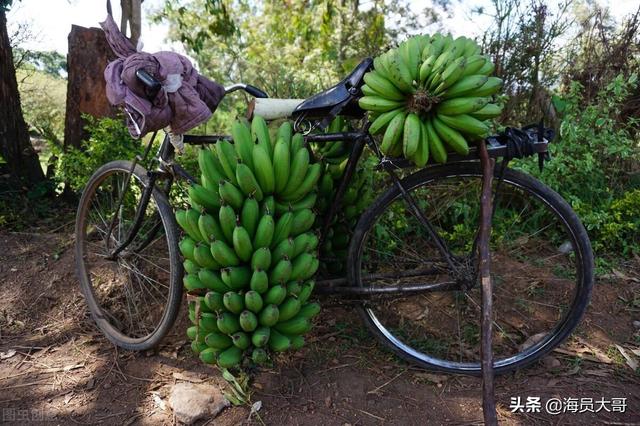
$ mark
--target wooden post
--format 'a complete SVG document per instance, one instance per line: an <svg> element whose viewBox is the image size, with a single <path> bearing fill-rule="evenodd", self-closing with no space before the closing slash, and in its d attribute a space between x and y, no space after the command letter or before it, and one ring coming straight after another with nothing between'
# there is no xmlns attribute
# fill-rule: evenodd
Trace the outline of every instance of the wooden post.
<svg viewBox="0 0 640 426"><path fill-rule="evenodd" d="M482 180L482 188L480 212L480 220L478 240L479 256L480 261L479 268L482 294L481 353L482 378L483 382L483 412L485 425L497 425L497 418L495 402L492 342L492 326L493 320L492 297L492 283L490 273L490 251L489 247L493 207L492 202L492 182L495 164L495 160L489 158L485 142L481 141L479 145L479 151L483 173Z"/></svg>

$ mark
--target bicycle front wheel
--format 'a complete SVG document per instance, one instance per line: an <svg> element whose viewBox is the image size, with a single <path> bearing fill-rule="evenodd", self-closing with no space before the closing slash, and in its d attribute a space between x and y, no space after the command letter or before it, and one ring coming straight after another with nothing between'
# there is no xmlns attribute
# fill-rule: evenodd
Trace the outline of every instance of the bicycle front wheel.
<svg viewBox="0 0 640 426"><path fill-rule="evenodd" d="M123 348L133 350L145 350L157 345L171 328L179 310L182 293L181 279L183 271L177 244L177 228L172 209L162 191L154 187L137 231L132 232L134 238L121 252L114 256L114 250L126 241L134 225L137 212L145 189L149 184L146 169L136 165L129 179L132 163L127 161L114 161L103 166L94 173L83 191L76 217L76 268L82 291L91 314L100 329L110 341Z"/></svg>
<svg viewBox="0 0 640 426"><path fill-rule="evenodd" d="M477 271L477 257L474 243L479 219L482 172L478 163L458 163L425 169L404 179L402 183L453 256L454 269L441 255L427 231L412 213L406 200L395 185L381 195L359 220L349 250L349 280L353 285L376 288L408 285L442 283L450 287L416 294L396 296L374 296L359 308L366 324L380 340L402 358L421 367L455 373L480 374L481 291ZM532 177L520 172L508 169L500 183L495 178L492 189L497 190L490 247L492 257L491 270L493 282L494 335L493 344L495 372L503 373L522 367L540 358L566 339L578 324L587 307L593 282L593 255L586 231L568 204L556 193Z"/></svg>

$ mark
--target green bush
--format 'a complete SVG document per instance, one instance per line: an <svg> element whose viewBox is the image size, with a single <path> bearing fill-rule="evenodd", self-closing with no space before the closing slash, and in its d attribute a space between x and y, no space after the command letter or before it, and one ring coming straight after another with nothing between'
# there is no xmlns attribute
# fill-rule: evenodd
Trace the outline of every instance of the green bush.
<svg viewBox="0 0 640 426"><path fill-rule="evenodd" d="M534 162L525 160L518 165L538 177L565 198L572 206L586 227L596 252L621 252L627 255L634 252L640 252L639 238L640 226L637 216L640 198L636 188L640 187L633 177L638 175L638 160L640 152L638 130L640 122L637 118L625 117L622 112L629 96L637 86L636 75L625 78L620 74L604 88L593 101L585 105L581 85L573 81L564 100L566 104L558 138L550 146L552 160L546 163L543 171L539 172Z"/></svg>
<svg viewBox="0 0 640 426"><path fill-rule="evenodd" d="M74 191L78 192L83 189L91 175L103 164L115 160L131 160L143 151L141 142L131 137L122 119L117 119L108 118L96 119L90 116L84 116L88 123L86 127L90 138L82 143L82 149L68 148L64 151L54 144L49 145L53 154L58 158L55 177L57 183L65 183Z"/></svg>

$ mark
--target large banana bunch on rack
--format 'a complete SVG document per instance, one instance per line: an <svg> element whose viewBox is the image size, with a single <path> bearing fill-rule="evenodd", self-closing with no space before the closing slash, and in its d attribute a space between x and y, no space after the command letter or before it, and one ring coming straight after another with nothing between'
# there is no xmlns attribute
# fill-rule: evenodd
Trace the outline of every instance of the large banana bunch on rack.
<svg viewBox="0 0 640 426"><path fill-rule="evenodd" d="M463 37L454 39L449 35L434 34L415 36L374 59L374 70L364 75L363 96L359 101L359 105L371 113L370 134L383 133L380 148L385 155L396 157L403 156L422 168L430 158L441 163L446 162L448 149L464 155L469 153L469 142L487 136L489 129L487 121L501 114L502 106L494 102L493 96L502 88L502 80L491 75L495 67L488 57L481 55L480 48L473 40Z"/></svg>
<svg viewBox="0 0 640 426"><path fill-rule="evenodd" d="M256 116L251 123L236 121L232 128L233 143L221 141L211 148L201 149L198 158L202 185L194 184L189 189L190 210L177 210L176 218L185 235L178 246L184 258L184 286L190 293L200 295L189 305L189 316L193 325L187 331L193 349L204 362L227 368L238 366L244 360L258 364L266 363L269 351L279 352L299 348L304 344L303 335L311 329L311 318L319 312L319 304L308 302L314 287L313 277L320 264L317 256L318 236L310 230L315 222L314 208L317 197L316 187L322 171L320 163L312 163L309 150L300 134L293 134L291 123L285 122L279 128L275 138L271 138L265 120Z"/></svg>

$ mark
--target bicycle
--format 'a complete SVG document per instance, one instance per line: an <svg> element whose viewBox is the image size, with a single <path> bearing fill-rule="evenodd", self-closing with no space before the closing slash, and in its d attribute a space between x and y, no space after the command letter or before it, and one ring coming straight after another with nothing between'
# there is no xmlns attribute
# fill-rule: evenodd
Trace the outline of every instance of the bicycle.
<svg viewBox="0 0 640 426"><path fill-rule="evenodd" d="M323 143L340 140L353 144L344 174L321 228L321 240L326 234L366 146L377 159L379 169L387 173L390 184L360 216L348 246L347 276L317 281L317 293L336 294L352 298L368 329L397 356L417 366L451 373L480 374L479 349L480 312L476 240L482 174L475 148L466 156L452 155L447 164L435 165L401 176L410 165L404 160L382 156L357 103L364 74L371 68L371 59L366 59L340 83L300 103L268 99L266 94L254 86L237 84L227 88L227 93L242 89L255 98L250 108L256 114L277 111L281 117L295 117L295 129L304 133L307 143ZM167 134L147 170L140 165L148 159L155 134L142 155L131 161L113 161L96 170L83 191L76 218L76 262L79 281L90 311L99 328L114 344L130 350L145 350L158 344L173 324L181 305L183 268L178 249L178 231L168 193L177 180L196 181L174 161L174 148ZM519 133L528 137L518 142L499 135L485 140L489 157L504 159L494 172L492 254L494 290L494 356L496 373L505 373L532 363L563 342L577 326L588 304L593 283L593 255L587 233L574 212L561 196L531 176L506 166L512 159L538 155L542 165L549 142L541 130L531 128ZM360 127L352 132L317 133L338 114L359 119ZM229 137L184 135L184 144L207 145ZM143 72L138 75L150 90L160 86L153 78Z"/></svg>

